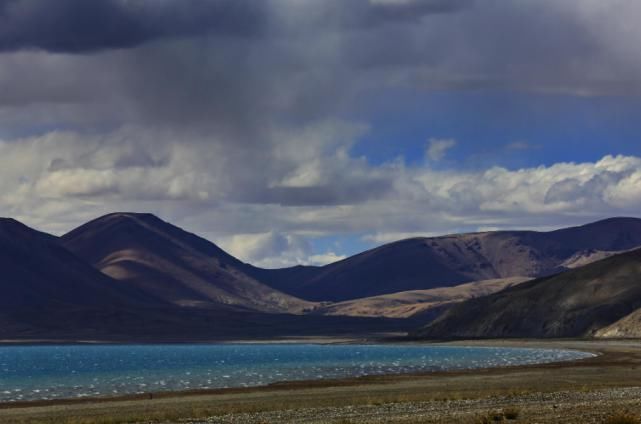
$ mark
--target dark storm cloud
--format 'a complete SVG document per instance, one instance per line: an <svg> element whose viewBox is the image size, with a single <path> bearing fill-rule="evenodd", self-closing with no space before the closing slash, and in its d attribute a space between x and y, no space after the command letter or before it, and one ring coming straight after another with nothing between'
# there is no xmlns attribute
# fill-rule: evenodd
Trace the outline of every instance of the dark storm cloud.
<svg viewBox="0 0 641 424"><path fill-rule="evenodd" d="M347 29L354 28L366 28L396 22L419 22L425 15L450 13L457 12L471 5L474 0L357 0L353 1L337 0L329 0L323 8L323 12L317 15L318 23L326 26L328 25Z"/></svg>
<svg viewBox="0 0 641 424"><path fill-rule="evenodd" d="M510 171L496 167L482 171L430 168L431 163L384 156L411 141L388 139L392 148L370 152L368 130L403 125L399 112L419 107L432 91L500 90L573 95L641 94L641 57L639 53L641 2L619 0L614 7L599 0L527 0L515 2L483 0L0 0L0 210L56 232L111 210L151 210L221 234L282 232L291 233L374 232L393 240L397 234L420 231L451 231L458 222L469 231L481 226L571 224L580 213L604 215L638 209L641 204L641 158L607 157L597 163L567 164ZM276 238L272 251L289 249L291 236L286 243ZM425 120L440 119L441 112L432 115L425 109ZM370 162L369 153L390 163ZM436 134L416 134L417 139Z"/></svg>
<svg viewBox="0 0 641 424"><path fill-rule="evenodd" d="M66 114L60 118L74 122L93 122L102 119L110 124L124 121L141 125L172 127L215 135L235 143L260 142L266 130L286 123L296 126L327 117L327 111L338 112L366 84L378 85L367 74L354 78L354 59L364 52L363 62L375 67L405 60L419 48L403 28L416 26L424 17L452 15L471 4L470 0L338 0L316 1L267 0L261 1L239 0L0 0L0 73L0 106L31 107L38 105L65 105L66 109L46 107L43 114ZM398 37L387 37L386 30L393 30ZM372 33L362 44L361 33Z"/></svg>
<svg viewBox="0 0 641 424"><path fill-rule="evenodd" d="M395 21L416 20L427 14L453 12L464 6L470 0L376 1L358 0L346 2L331 0L323 4L322 12L309 17L306 12L311 2L292 3L269 0L261 1L239 0L83 0L0 0L0 51L13 51L33 48L54 52L77 53L116 48L130 48L152 40L214 34L234 36L264 36L270 20L270 11L277 7L304 9L304 19L309 23L346 28L364 28ZM272 28L277 33L288 28Z"/></svg>
<svg viewBox="0 0 641 424"><path fill-rule="evenodd" d="M155 39L180 37L211 33L246 36L259 34L264 27L264 2L244 0L223 1L213 0L57 0L0 0L0 50L11 51L34 48L55 52L84 52L104 49L133 47Z"/></svg>

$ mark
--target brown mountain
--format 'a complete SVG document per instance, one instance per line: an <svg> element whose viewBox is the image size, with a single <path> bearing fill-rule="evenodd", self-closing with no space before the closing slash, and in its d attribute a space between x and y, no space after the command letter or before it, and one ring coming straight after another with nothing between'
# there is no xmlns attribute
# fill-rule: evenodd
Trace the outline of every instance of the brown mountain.
<svg viewBox="0 0 641 424"><path fill-rule="evenodd" d="M125 315L123 311L138 311L141 307L162 308L164 303L157 299L149 298L135 288L109 278L61 246L56 237L34 230L12 219L1 218L0 223L0 267L2 274L0 281L0 338L40 337L47 335L76 332L80 326L87 337L91 337L101 327L105 327L104 317L110 317L112 330L118 323ZM138 322L141 315L128 313Z"/></svg>
<svg viewBox="0 0 641 424"><path fill-rule="evenodd" d="M472 282L450 287L442 287L425 290L408 291L332 303L325 302L314 309L314 313L328 315L374 317L405 318L423 318L437 313L446 307L473 298L485 296L523 282L529 279L522 277L513 277L511 278L488 280Z"/></svg>
<svg viewBox="0 0 641 424"><path fill-rule="evenodd" d="M63 246L58 238L32 229L12 219L0 219L0 266L2 270L0 281L0 339L54 340L179 341L245 338L266 338L307 335L336 335L409 329L409 324L398 320L342 317L306 316L266 312L248 308L255 305L271 310L269 295L276 295L273 289L258 287L252 295L267 297L264 304L259 300L241 305L237 303L222 304L180 288L169 290L150 290L148 286L126 279L118 280L104 274ZM93 249L118 246L134 234L136 242L127 246L144 257L143 263L156 265L160 254L162 261L171 259L177 263L192 261L190 271L203 273L211 268L204 265L204 272L198 268L200 257L176 241L177 246L164 240L162 236L147 227L164 224L158 219L147 215L126 217L113 215L99 221L107 225L104 231L112 231L113 240L105 246L94 245L86 240L85 255L90 256ZM218 248L169 225L167 231L182 242L214 252ZM187 293L206 306L200 308L185 307L167 293ZM256 287L254 283L243 286L232 294L238 299ZM150 242L159 243L153 252L138 250ZM130 270L125 266L119 269L115 256L105 262L115 269ZM245 281L238 279L229 282L227 274L221 272L224 281L230 284ZM71 239L80 245L84 238L77 233ZM95 242L108 243L110 238L103 234ZM225 257L221 255L214 263L223 267ZM181 277L188 274L172 274L166 279ZM141 219L147 223L141 229L138 223ZM130 228L125 232L120 224ZM160 253L171 255L164 259Z"/></svg>
<svg viewBox="0 0 641 424"><path fill-rule="evenodd" d="M184 307L215 308L225 305L243 308L254 311L281 313L299 313L312 304L281 292L261 283L244 271L246 265L225 252L214 244L206 240L172 225L150 214L124 213L114 213L94 220L72 231L61 238L62 245L107 275L138 289L152 298L158 298L172 304Z"/></svg>
<svg viewBox="0 0 641 424"><path fill-rule="evenodd" d="M641 338L641 308L638 309L615 322L597 331L595 335L596 337L607 338Z"/></svg>
<svg viewBox="0 0 641 424"><path fill-rule="evenodd" d="M555 335L589 334L629 315L620 327L631 328L635 322L632 313L640 307L632 284L634 263L628 263L633 254L611 256L615 252L641 244L641 220L629 218L610 219L585 226L545 233L516 231L467 234L405 240L387 245L324 267L296 267L278 270L258 269L236 259L212 243L148 214L114 213L94 220L59 238L38 232L10 219L0 220L0 264L4 272L0 284L0 338L12 337L25 338L44 337L57 339L182 340L347 333L405 329L454 303L501 289L511 277L544 275L575 267L580 268L534 282L563 281L549 289L539 288L531 292L520 292L535 283L527 282L486 298L493 299L512 293L530 293L522 297L515 295L517 310L507 301L500 306L512 315L499 319L506 327L498 332L492 321L482 320L472 329L448 312L422 333L446 336L451 328L460 328L451 335ZM603 266L604 272L590 279L590 294L581 291L587 270L599 271ZM301 300L283 291L326 300L348 300L331 304ZM518 310L534 311L526 320L518 321ZM464 301L463 305L484 305L485 298ZM456 287L456 283L499 278ZM584 302L567 312L567 302ZM612 289L608 285L612 275L620 275ZM592 266L583 264L606 257Z"/></svg>
<svg viewBox="0 0 641 424"><path fill-rule="evenodd" d="M617 252L641 246L641 218L613 218L586 225L548 232L520 231L508 231L460 234L426 238L414 238L387 244L323 267L298 267L280 270L254 270L252 274L274 288L301 298L313 301L342 301L412 290L422 290L445 286L453 286L468 282L491 279L500 279L521 276L533 278L552 274L597 260Z"/></svg>
<svg viewBox="0 0 641 424"><path fill-rule="evenodd" d="M454 306L417 333L419 337L436 338L517 337L560 337L591 336L603 331L604 335L616 333L613 328L601 330L620 320L618 327L632 326L635 316L631 314L641 308L641 248L552 276L530 281L485 297L469 300Z"/></svg>

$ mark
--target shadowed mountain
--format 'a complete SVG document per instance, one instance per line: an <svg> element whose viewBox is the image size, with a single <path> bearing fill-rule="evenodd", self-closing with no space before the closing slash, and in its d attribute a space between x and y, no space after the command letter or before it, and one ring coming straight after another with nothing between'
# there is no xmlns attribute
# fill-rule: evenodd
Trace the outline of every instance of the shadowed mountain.
<svg viewBox="0 0 641 424"><path fill-rule="evenodd" d="M298 267L268 271L241 262L212 243L149 214L115 213L96 219L59 238L38 232L10 219L0 219L0 263L4 272L0 285L0 338L23 338L142 340L199 340L355 333L404 330L451 307L420 334L433 337L540 336L585 335L621 320L619 332L637 325L634 313L641 305L641 292L633 283L638 280L640 251L618 254L613 253L641 245L641 219L616 218L583 226L544 233L525 231L477 233L405 240L380 247L324 267ZM492 295L452 305L463 300L492 293L516 282L514 278L546 275L575 267L562 274L527 282ZM323 304L302 300L283 291L323 300ZM331 304L326 300L347 300ZM458 285L478 280L494 280Z"/></svg>
<svg viewBox="0 0 641 424"><path fill-rule="evenodd" d="M178 306L167 293L175 293L171 290L154 292L127 279L117 280L104 274L62 246L58 238L32 229L12 219L0 219L0 266L3 272L0 282L0 339L69 341L80 340L148 341L181 341L249 338L253 339L294 336L358 334L371 332L407 330L411 323L395 320L341 317L303 316L255 311L232 303L228 305L205 301L209 308L193 308ZM152 216L133 216L134 221L123 225L129 228L125 233L120 225L132 218L112 216L102 222L115 238L111 245L89 244L84 246L86 255L90 256L93 250L116 246L127 240L126 234L135 235L136 243L128 245L132 250L151 242L158 243L159 247L170 248L162 236L148 234L149 226L164 224ZM219 253L213 245L170 226L169 233L183 242L213 253ZM184 253L180 260L195 262L191 266L196 267L201 259L176 241L177 247L169 243L172 248ZM274 293L272 289L259 287L252 295L268 297ZM157 260L153 253L144 252L145 262ZM243 287L234 293L245 293L255 286L251 284ZM225 256L221 255L215 263L223 267ZM77 232L73 238L80 246L82 238ZM95 242L109 242L105 234ZM146 221L142 229L136 221ZM112 269L118 269L117 263L111 263Z"/></svg>
<svg viewBox="0 0 641 424"><path fill-rule="evenodd" d="M59 245L56 237L34 230L12 219L0 218L0 266L2 270L0 305L3 311L20 309L30 311L53 307L77 307L110 308L121 305L135 305L141 302L152 305L158 305L162 303L154 298L144 299L142 294L134 288L112 280Z"/></svg>
<svg viewBox="0 0 641 424"><path fill-rule="evenodd" d="M417 336L426 338L557 337L592 336L600 330L638 310L641 306L641 249L616 255L557 275L523 283L492 295L463 302L454 306L418 332ZM632 323L635 316L630 316L626 322ZM616 332L610 328L610 333Z"/></svg>
<svg viewBox="0 0 641 424"><path fill-rule="evenodd" d="M253 270L252 274L274 288L310 301L342 301L412 290L421 290L458 285L466 282L522 276L534 278L549 275L603 258L615 253L641 246L641 218L613 218L586 225L548 232L522 231L508 231L462 234L425 238L414 238L387 244L323 267L299 267L277 270Z"/></svg>
<svg viewBox="0 0 641 424"><path fill-rule="evenodd" d="M147 296L135 288L109 278L61 246L56 237L34 230L12 219L4 219L0 220L0 266L2 270L0 281L0 338L9 338L50 335L52 329L70 333L82 328L87 336L94 334L97 328L109 325L115 328L113 323L107 324L99 316L121 316L122 310L136 311L143 307L161 308L165 305L162 300ZM140 314L132 313L136 321L140 321Z"/></svg>
<svg viewBox="0 0 641 424"><path fill-rule="evenodd" d="M311 304L276 290L258 281L244 271L246 265L225 252L214 244L206 240L163 221L151 214L115 213L94 220L72 231L61 238L63 245L110 277L125 282L155 298L160 298L172 304L185 307L214 308L227 305L255 311L282 313L300 313Z"/></svg>

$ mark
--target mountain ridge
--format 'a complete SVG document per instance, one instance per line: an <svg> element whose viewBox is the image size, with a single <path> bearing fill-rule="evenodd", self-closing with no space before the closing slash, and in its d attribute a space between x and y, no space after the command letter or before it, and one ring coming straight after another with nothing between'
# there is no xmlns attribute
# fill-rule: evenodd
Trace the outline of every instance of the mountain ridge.
<svg viewBox="0 0 641 424"><path fill-rule="evenodd" d="M641 308L641 287L638 283L641 276L641 248L609 257L582 267L523 283L484 297L465 301L456 305L415 333L417 337L446 339L453 338L559 337L593 337L607 327Z"/></svg>
<svg viewBox="0 0 641 424"><path fill-rule="evenodd" d="M3 271L2 285L4 295L0 297L0 304L5 308L15 308L33 306L34 302L41 304L55 302L71 306L89 303L98 305L135 303L142 300L141 293L130 287L113 281L59 245L57 237L30 228L16 220L4 217L0 222L0 267ZM31 302L25 302L28 297Z"/></svg>
<svg viewBox="0 0 641 424"><path fill-rule="evenodd" d="M531 281L509 287L538 275L537 282L577 275L626 256L623 250L641 243L641 218L614 218L550 232L518 231L472 233L408 239L386 244L324 267L297 266L278 270L261 269L240 261L211 242L149 214L116 212L95 219L59 237L36 231L11 218L0 219L0 263L6 274L0 285L5 295L0 299L0 322L8 323L0 334L46 334L91 336L93 331L110 337L123 332L123 336L201 338L267 334L299 334L374 330L406 330L428 321L433 328L451 329L464 324L440 324L463 306L476 305L530 286ZM624 320L608 334L634 334L636 300L607 309L613 298L604 296L598 298L607 314L606 320L594 320L590 314L590 325L573 327L564 321L562 307L552 311L560 315L559 324L546 322L545 316L537 315L547 330L531 333L541 337L555 337L569 334L594 335L617 320ZM447 337L447 331L420 330L421 337ZM488 323L483 330L459 333L484 337L492 326ZM308 291L306 300L285 292ZM607 290L606 277L599 279L601 293ZM326 291L321 300L312 300L317 291ZM471 322L476 318L461 312L457 313ZM549 294L545 290L534 297L545 299ZM530 333L516 330L504 336ZM624 286L635 300L637 292ZM526 275L510 275L524 270ZM417 285L424 288L404 290Z"/></svg>
<svg viewBox="0 0 641 424"><path fill-rule="evenodd" d="M398 320L300 315L277 312L265 312L234 305L217 304L213 307L185 307L171 303L125 281L114 279L103 273L64 247L59 238L30 228L12 219L0 220L0 269L4 270L0 283L0 340L43 340L73 342L81 340L97 340L123 342L168 341L181 342L199 340L204 341L249 338L253 339L307 335L348 334L409 329L409 324Z"/></svg>
<svg viewBox="0 0 641 424"><path fill-rule="evenodd" d="M230 305L265 312L300 312L308 306L306 302L275 290L263 284L244 272L245 264L228 254L213 243L166 222L151 214L125 213L114 213L95 219L63 235L60 240L65 247L93 265L104 273L118 280L126 281L144 291L176 305L194 307L214 307L220 305Z"/></svg>
<svg viewBox="0 0 641 424"><path fill-rule="evenodd" d="M433 237L417 237L388 243L322 267L303 267L258 272L264 275L266 284L290 294L311 301L343 301L413 290L423 290L446 286L452 286L474 281L522 276L533 278L556 273L568 268L566 261L585 264L606 254L611 254L641 246L641 218L615 217L582 225L545 232L529 231L502 231L455 234Z"/></svg>

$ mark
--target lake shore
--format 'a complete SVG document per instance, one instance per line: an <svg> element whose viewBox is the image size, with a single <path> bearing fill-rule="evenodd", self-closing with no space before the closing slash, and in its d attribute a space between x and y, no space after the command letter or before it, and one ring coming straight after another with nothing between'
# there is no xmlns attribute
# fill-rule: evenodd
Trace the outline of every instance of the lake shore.
<svg viewBox="0 0 641 424"><path fill-rule="evenodd" d="M321 336L317 335L305 336L296 336L272 338L268 337L262 338L208 338L204 339L176 338L151 338L147 340L138 338L88 339L77 338L57 339L34 338L30 339L0 339L0 346L37 345L76 345L117 344L138 345L163 344L291 344L298 343L321 344L347 344L380 343L397 343L405 339L405 332L390 332L388 333L354 334Z"/></svg>
<svg viewBox="0 0 641 424"><path fill-rule="evenodd" d="M641 342L627 340L478 340L441 343L447 345L533 347L573 349L598 353L597 357L568 362L466 371L437 372L426 374L375 376L347 379L280 383L258 388L156 393L151 400L148 396L126 396L119 398L40 402L0 405L0 423L38 422L43 423L99 423L127 421L192 422L236 423L267 422L306 422L310 423L339 422L474 422L485 414L517 409L517 419L510 422L571 423L587 422L601 423L606 415L619 411L641 411Z"/></svg>

